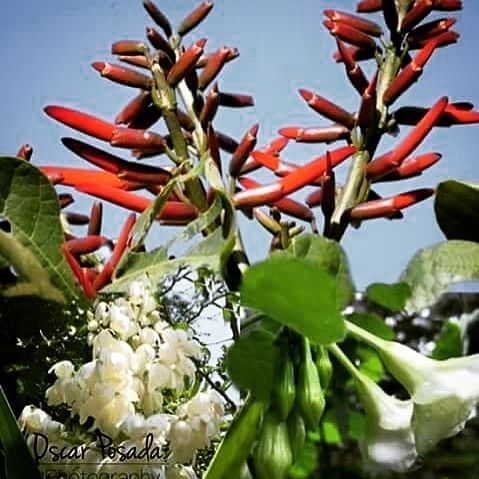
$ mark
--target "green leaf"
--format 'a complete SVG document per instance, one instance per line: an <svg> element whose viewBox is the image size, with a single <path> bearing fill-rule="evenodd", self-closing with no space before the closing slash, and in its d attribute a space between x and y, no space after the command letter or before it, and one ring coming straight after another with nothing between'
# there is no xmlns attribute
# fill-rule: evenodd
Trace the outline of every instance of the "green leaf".
<svg viewBox="0 0 479 479"><path fill-rule="evenodd" d="M40 479L41 475L35 464L28 448L19 429L13 413L1 386L0 387L0 441L4 458L6 479L29 478L36 479Z"/></svg>
<svg viewBox="0 0 479 479"><path fill-rule="evenodd" d="M465 240L479 242L479 185L451 180L439 184L436 190L434 208L438 225L444 234L448 239Z"/></svg>
<svg viewBox="0 0 479 479"><path fill-rule="evenodd" d="M229 349L226 358L226 366L233 382L242 390L250 391L255 398L262 400L268 400L272 389L274 369L277 359L278 352L273 343L274 339L274 335L263 330L256 330L235 342Z"/></svg>
<svg viewBox="0 0 479 479"><path fill-rule="evenodd" d="M227 431L205 473L203 479L223 479L238 476L251 450L258 432L261 420L265 410L265 403L249 398L237 414Z"/></svg>
<svg viewBox="0 0 479 479"><path fill-rule="evenodd" d="M462 356L462 339L461 328L456 322L448 321L445 325L439 337L436 341L435 347L432 353L432 357L437 360L443 360L455 357L459 357Z"/></svg>
<svg viewBox="0 0 479 479"><path fill-rule="evenodd" d="M362 345L358 345L356 349L356 353L360 363L358 369L364 374L374 381L379 382L382 378L384 374L384 368L382 362L378 353L370 347Z"/></svg>
<svg viewBox="0 0 479 479"><path fill-rule="evenodd" d="M352 302L355 289L351 276L349 264L346 254L337 242L317 235L309 234L304 234L295 238L287 251L297 257L310 261L322 269L326 270L337 279L337 289L336 293L339 308L342 309Z"/></svg>
<svg viewBox="0 0 479 479"><path fill-rule="evenodd" d="M289 471L288 477L292 479L308 479L318 466L319 458L318 445L312 442L308 441L301 447L298 457L295 462Z"/></svg>
<svg viewBox="0 0 479 479"><path fill-rule="evenodd" d="M479 279L479 244L466 241L452 240L418 251L410 261L400 280L409 284L413 293L406 302L405 309L411 313L433 304L452 284L463 281Z"/></svg>
<svg viewBox="0 0 479 479"><path fill-rule="evenodd" d="M411 294L411 288L406 282L392 284L378 283L371 284L367 287L366 292L368 299L380 306L394 312L399 312L403 310L407 300Z"/></svg>
<svg viewBox="0 0 479 479"><path fill-rule="evenodd" d="M244 304L264 313L272 318L306 336L313 342L321 344L328 344L338 341L344 336L345 326L336 299L337 290L339 286L335 278L328 272L310 261L289 257L285 255L275 255L266 260L253 266L247 270L243 278L241 289L241 299Z"/></svg>
<svg viewBox="0 0 479 479"><path fill-rule="evenodd" d="M394 340L395 334L392 328L385 323L384 319L377 315L373 313L361 313L355 312L347 316L348 320L364 329L373 334L383 339L388 340Z"/></svg>
<svg viewBox="0 0 479 479"><path fill-rule="evenodd" d="M27 162L13 157L0 157L0 215L9 221L12 229L11 234L0 230L0 256L13 266L20 279L18 283L2 292L6 295L34 295L62 303L80 296L80 291L75 285L73 275L62 253L63 233L60 221L59 204L54 188L46 177L36 168Z"/></svg>

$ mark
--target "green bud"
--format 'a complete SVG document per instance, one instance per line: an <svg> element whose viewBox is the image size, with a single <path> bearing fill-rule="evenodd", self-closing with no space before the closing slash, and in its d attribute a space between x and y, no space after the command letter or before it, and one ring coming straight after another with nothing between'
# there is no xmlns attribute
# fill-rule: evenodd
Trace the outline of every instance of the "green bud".
<svg viewBox="0 0 479 479"><path fill-rule="evenodd" d="M293 406L295 400L296 392L294 368L294 364L288 350L289 346L286 340L281 344L279 361L277 367L275 379L272 391L271 402L272 406L277 413L280 420L286 420Z"/></svg>

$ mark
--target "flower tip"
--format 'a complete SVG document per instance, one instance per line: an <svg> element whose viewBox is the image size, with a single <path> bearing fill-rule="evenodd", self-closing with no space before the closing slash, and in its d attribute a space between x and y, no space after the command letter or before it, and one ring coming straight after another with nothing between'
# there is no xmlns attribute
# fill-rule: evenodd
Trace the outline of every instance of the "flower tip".
<svg viewBox="0 0 479 479"><path fill-rule="evenodd" d="M297 135L298 131L298 127L283 127L278 130L278 133L282 136L287 139L295 139Z"/></svg>
<svg viewBox="0 0 479 479"><path fill-rule="evenodd" d="M299 91L300 95L307 101L309 101L313 98L314 94L314 93L309 90L301 88Z"/></svg>
<svg viewBox="0 0 479 479"><path fill-rule="evenodd" d="M100 73L102 73L104 70L107 64L104 62L93 62L91 65L92 67Z"/></svg>
<svg viewBox="0 0 479 479"><path fill-rule="evenodd" d="M198 47L202 49L203 49L206 44L207 40L206 38L203 38L199 40L194 44Z"/></svg>
<svg viewBox="0 0 479 479"><path fill-rule="evenodd" d="M327 18L332 19L334 17L335 11L332 9L327 9L323 11L323 13Z"/></svg>

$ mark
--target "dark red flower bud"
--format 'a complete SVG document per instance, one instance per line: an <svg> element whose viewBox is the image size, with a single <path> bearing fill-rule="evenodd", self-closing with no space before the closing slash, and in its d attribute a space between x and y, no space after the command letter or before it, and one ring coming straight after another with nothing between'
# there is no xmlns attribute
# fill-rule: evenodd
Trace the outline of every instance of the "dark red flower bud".
<svg viewBox="0 0 479 479"><path fill-rule="evenodd" d="M322 193L322 189L321 188L317 188L311 193L306 197L306 204L311 208L318 206L321 204Z"/></svg>
<svg viewBox="0 0 479 479"><path fill-rule="evenodd" d="M171 178L171 173L161 168L150 165L127 161L114 155L75 139L69 138L62 138L62 143L69 149L82 158L123 180L146 184L166 184Z"/></svg>
<svg viewBox="0 0 479 479"><path fill-rule="evenodd" d="M16 154L17 157L22 159L26 161L30 161L31 158L33 153L33 148L28 144L23 144L19 149Z"/></svg>
<svg viewBox="0 0 479 479"><path fill-rule="evenodd" d="M215 131L219 147L223 150L229 153L233 154L240 144L234 139L228 135L225 134L219 131Z"/></svg>
<svg viewBox="0 0 479 479"><path fill-rule="evenodd" d="M433 37L430 39L424 39L420 37L413 37L409 40L408 38L409 49L414 49L423 48L428 43L432 40L436 40L436 48L445 47L457 43L460 36L457 32L450 30Z"/></svg>
<svg viewBox="0 0 479 479"><path fill-rule="evenodd" d="M441 11L454 11L461 10L463 7L462 0L434 0L434 10Z"/></svg>
<svg viewBox="0 0 479 479"><path fill-rule="evenodd" d="M108 238L101 236L87 236L87 237L72 239L66 242L66 246L69 251L74 255L80 255L92 253L109 242Z"/></svg>
<svg viewBox="0 0 479 479"><path fill-rule="evenodd" d="M180 36L184 36L198 25L209 13L213 7L213 2L207 0L202 3L187 16L180 24L177 31Z"/></svg>
<svg viewBox="0 0 479 479"><path fill-rule="evenodd" d="M221 175L222 173L222 167L220 153L218 144L215 132L213 127L211 123L208 126L207 130L208 144L211 157L215 163Z"/></svg>
<svg viewBox="0 0 479 479"><path fill-rule="evenodd" d="M147 107L151 104L151 97L150 92L146 91L142 91L129 102L118 114L115 118L115 124L128 124L133 121L142 114Z"/></svg>
<svg viewBox="0 0 479 479"><path fill-rule="evenodd" d="M69 224L79 226L87 225L88 224L90 219L88 215L72 212L65 212L64 214L66 219Z"/></svg>
<svg viewBox="0 0 479 479"><path fill-rule="evenodd" d="M146 46L143 42L139 41L129 40L121 40L112 44L111 50L111 54L128 56L143 55L146 50Z"/></svg>
<svg viewBox="0 0 479 479"><path fill-rule="evenodd" d="M376 91L378 76L378 72L376 72L362 95L362 99L358 114L357 115L357 124L362 130L366 131L369 125L373 124L376 113L376 107L377 91Z"/></svg>
<svg viewBox="0 0 479 479"><path fill-rule="evenodd" d="M151 27L146 27L146 35L151 44L155 49L163 52L169 57L171 61L175 62L175 53L173 49L169 43L158 31Z"/></svg>
<svg viewBox="0 0 479 479"><path fill-rule="evenodd" d="M191 70L195 68L196 63L200 57L207 40L205 39L201 39L194 43L191 47L184 51L180 57L170 70L167 76L168 83L172 86L176 86Z"/></svg>
<svg viewBox="0 0 479 479"><path fill-rule="evenodd" d="M201 110L200 115L200 121L204 129L206 129L208 124L213 120L216 114L219 107L219 93L217 84L215 83L207 94L205 102ZM194 124L193 127L194 130Z"/></svg>
<svg viewBox="0 0 479 479"><path fill-rule="evenodd" d="M219 102L221 106L236 108L238 108L254 106L254 101L253 97L249 95L232 93L220 92L219 95Z"/></svg>
<svg viewBox="0 0 479 479"><path fill-rule="evenodd" d="M103 77L120 84L136 88L140 88L148 91L153 85L153 78L128 68L106 62L95 62L91 64Z"/></svg>
<svg viewBox="0 0 479 479"><path fill-rule="evenodd" d="M148 131L122 127L118 127L114 129L110 142L111 146L134 149L148 149L160 152L164 152L166 146L166 142L164 138L158 134Z"/></svg>
<svg viewBox="0 0 479 479"><path fill-rule="evenodd" d="M227 61L227 59L230 54L230 49L227 47L223 47L218 49L214 54L210 56L206 65L199 76L198 83L198 88L203 91L219 73Z"/></svg>
<svg viewBox="0 0 479 479"><path fill-rule="evenodd" d="M375 52L381 49L378 47L374 49L369 47L365 48L353 46L349 46L344 49L347 50L348 54L353 60L357 62L372 59L375 57ZM344 61L343 55L340 51L336 51L333 55L333 57L336 61L336 62L340 63Z"/></svg>
<svg viewBox="0 0 479 479"><path fill-rule="evenodd" d="M476 123L479 117L478 113L470 111L473 109L473 104L468 102L456 102L447 105L443 113L437 122L435 126L440 127L449 127L456 124L461 124ZM393 113L394 119L398 124L409 125L416 125L424 116L427 112L428 108L406 106L400 108Z"/></svg>
<svg viewBox="0 0 479 479"><path fill-rule="evenodd" d="M279 182L275 182L260 187L238 192L233 197L233 203L237 209L249 208L274 202L280 200L284 195L281 184Z"/></svg>
<svg viewBox="0 0 479 479"><path fill-rule="evenodd" d="M338 51L341 58L345 66L346 73L351 83L356 90L362 95L364 91L368 84L368 81L364 73L358 64L354 60L350 50L345 44L338 39L336 39L338 47Z"/></svg>
<svg viewBox="0 0 479 479"><path fill-rule="evenodd" d="M383 182L388 181L393 181L415 177L421 175L423 171L432 166L441 159L442 155L438 153L428 153L414 157L406 159L401 165L386 175L374 181L379 181Z"/></svg>
<svg viewBox="0 0 479 479"><path fill-rule="evenodd" d="M332 21L342 23L361 31L369 35L380 37L383 33L382 29L380 25L376 23L359 16L331 9L327 9L322 13Z"/></svg>
<svg viewBox="0 0 479 479"><path fill-rule="evenodd" d="M162 28L167 37L170 37L172 34L172 28L170 23L168 19L158 8L152 1L148 0L144 0L143 5L145 9L156 24L161 28Z"/></svg>
<svg viewBox="0 0 479 479"><path fill-rule="evenodd" d="M90 213L90 218L88 226L87 235L100 235L101 231L102 224L103 210L103 206L101 202L95 201L92 206Z"/></svg>
<svg viewBox="0 0 479 479"><path fill-rule="evenodd" d="M433 0L416 0L414 4L410 10L402 20L400 26L401 32L405 33L410 31L432 12L433 8Z"/></svg>
<svg viewBox="0 0 479 479"><path fill-rule="evenodd" d="M353 115L337 105L322 97L306 89L300 89L299 92L313 110L331 120L345 126L349 129L354 128L355 123L355 119Z"/></svg>
<svg viewBox="0 0 479 479"><path fill-rule="evenodd" d="M96 292L94 288L76 259L70 252L65 244L63 244L62 249L64 256L70 267L73 273L79 282L87 298L92 299L96 296Z"/></svg>
<svg viewBox="0 0 479 479"><path fill-rule="evenodd" d="M322 23L330 32L334 36L346 42L359 47L375 49L376 44L373 38L359 30L355 28L343 23L334 22L327 20Z"/></svg>
<svg viewBox="0 0 479 479"><path fill-rule="evenodd" d="M61 193L59 194L58 195L58 199L60 204L60 208L63 209L69 206L74 203L74 199L71 194L67 193Z"/></svg>
<svg viewBox="0 0 479 479"><path fill-rule="evenodd" d="M238 49L233 47L223 47L228 49L228 54L226 58L226 62L229 62L239 57L240 53ZM201 56L196 65L197 68L202 68L206 66L208 62L215 53L215 52L207 54Z"/></svg>
<svg viewBox="0 0 479 479"><path fill-rule="evenodd" d="M256 144L259 125L255 124L246 132L232 156L229 165L229 172L232 177L236 177L239 175L241 168L250 154L254 148Z"/></svg>
<svg viewBox="0 0 479 479"><path fill-rule="evenodd" d="M336 194L335 189L335 177L334 173L332 169L330 153L328 151L326 154L326 161L325 170L321 178L321 201L320 203L321 209L325 218L325 236L328 229L330 219L334 211L335 207L335 198Z"/></svg>
<svg viewBox="0 0 479 479"><path fill-rule="evenodd" d="M448 18L441 18L427 23L419 26L415 28L409 33L408 38L408 42L426 41L448 31L456 22L456 19L452 17Z"/></svg>
<svg viewBox="0 0 479 479"><path fill-rule="evenodd" d="M386 24L389 30L393 33L397 32L398 24L398 14L395 0L382 0L382 4L383 16Z"/></svg>
<svg viewBox="0 0 479 479"><path fill-rule="evenodd" d="M285 127L280 129L278 133L289 139L293 139L297 142L314 143L329 143L343 139L348 139L350 135L350 130L343 125L336 124L326 127L311 127L307 128L295 127Z"/></svg>
<svg viewBox="0 0 479 479"><path fill-rule="evenodd" d="M146 130L153 126L162 116L161 110L154 104L150 104L141 111L138 112L137 116L130 121L128 125L129 128L137 129L142 130Z"/></svg>
<svg viewBox="0 0 479 479"><path fill-rule="evenodd" d="M382 9L383 3L382 5L382 0L362 0L357 3L356 11L360 13L372 13L381 11Z"/></svg>

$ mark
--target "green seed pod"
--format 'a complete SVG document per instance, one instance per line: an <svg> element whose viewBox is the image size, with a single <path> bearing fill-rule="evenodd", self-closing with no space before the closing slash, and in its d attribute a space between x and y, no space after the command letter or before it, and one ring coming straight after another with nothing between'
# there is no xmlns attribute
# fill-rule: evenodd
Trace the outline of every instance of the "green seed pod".
<svg viewBox="0 0 479 479"><path fill-rule="evenodd" d="M306 429L304 421L302 417L295 408L293 409L290 414L287 421L289 435L291 448L293 455L294 460L296 460L304 444L306 437Z"/></svg>
<svg viewBox="0 0 479 479"><path fill-rule="evenodd" d="M271 410L267 412L264 418L262 427L253 456L256 479L286 479L289 471L293 463L293 455L291 449L287 423L279 420L276 414Z"/></svg>
<svg viewBox="0 0 479 479"><path fill-rule="evenodd" d="M275 379L272 390L271 404L277 413L280 420L286 420L293 406L295 400L296 392L294 368L294 364L288 352L288 344L286 344L281 346L281 354L277 368Z"/></svg>
<svg viewBox="0 0 479 479"><path fill-rule="evenodd" d="M319 346L317 351L316 366L317 367L321 385L324 389L328 388L333 372L333 368L327 349L323 346Z"/></svg>
<svg viewBox="0 0 479 479"><path fill-rule="evenodd" d="M318 370L312 358L309 342L305 337L303 340L303 354L302 361L299 366L298 376L297 397L297 401L298 409L304 420L307 428L313 430L317 429L321 417L325 407L325 400L319 377Z"/></svg>

